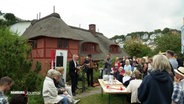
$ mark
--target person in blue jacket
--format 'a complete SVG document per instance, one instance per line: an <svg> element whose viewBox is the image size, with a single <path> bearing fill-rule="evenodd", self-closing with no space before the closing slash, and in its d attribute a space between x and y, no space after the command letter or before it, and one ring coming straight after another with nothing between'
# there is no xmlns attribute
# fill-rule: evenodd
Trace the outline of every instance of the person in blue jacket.
<svg viewBox="0 0 184 104"><path fill-rule="evenodd" d="M142 104L171 104L171 98L173 90L173 83L171 78L169 74L170 72L171 74L171 68L168 60L166 56L162 55L155 55L153 58L153 62L152 66L153 68L149 75L145 76L139 88L138 89L138 98L141 103Z"/></svg>

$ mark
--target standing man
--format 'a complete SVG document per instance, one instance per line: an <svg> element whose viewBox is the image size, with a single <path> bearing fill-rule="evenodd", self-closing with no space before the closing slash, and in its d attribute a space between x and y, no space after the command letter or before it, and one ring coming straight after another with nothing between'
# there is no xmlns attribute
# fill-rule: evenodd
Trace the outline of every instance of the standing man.
<svg viewBox="0 0 184 104"><path fill-rule="evenodd" d="M178 67L178 63L176 59L174 57L174 52L170 50L168 50L167 52L166 50L166 55L169 60L170 63L173 69L177 69Z"/></svg>
<svg viewBox="0 0 184 104"><path fill-rule="evenodd" d="M78 66L77 63L77 62L79 58L80 57L76 54L73 55L73 61L72 59L69 63L69 74L71 79L71 83L73 96L75 96L75 91L77 86L78 74L77 74L79 70L77 66Z"/></svg>
<svg viewBox="0 0 184 104"><path fill-rule="evenodd" d="M167 50L166 53L166 57L167 57L169 61L171 66L171 70L173 75L172 78L174 77L175 73L174 74L174 69L177 69L178 67L178 63L176 59L174 57L174 52L170 50Z"/></svg>
<svg viewBox="0 0 184 104"><path fill-rule="evenodd" d="M2 77L0 80L0 104L8 104L8 97L5 95L3 94L7 91L10 90L10 89L14 82L13 81L10 77Z"/></svg>
<svg viewBox="0 0 184 104"><path fill-rule="evenodd" d="M88 65L87 76L88 87L91 86L93 87L93 73L94 63L92 59L92 55L90 53L88 56L88 62L85 63Z"/></svg>
<svg viewBox="0 0 184 104"><path fill-rule="evenodd" d="M104 75L110 75L112 62L112 59L110 57L112 56L109 54L107 54L107 57L104 61L104 73L103 71ZM102 75L102 77L103 77L103 76Z"/></svg>

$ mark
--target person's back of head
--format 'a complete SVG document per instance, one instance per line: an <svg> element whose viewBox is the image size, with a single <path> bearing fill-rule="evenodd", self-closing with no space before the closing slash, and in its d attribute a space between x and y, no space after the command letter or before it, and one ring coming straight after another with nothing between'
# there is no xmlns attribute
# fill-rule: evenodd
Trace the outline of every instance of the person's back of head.
<svg viewBox="0 0 184 104"><path fill-rule="evenodd" d="M28 97L22 94L17 94L13 96L12 95L10 102L10 104L28 104Z"/></svg>
<svg viewBox="0 0 184 104"><path fill-rule="evenodd" d="M5 85L9 85L13 83L13 81L10 77L6 76L7 77L2 77L0 80L0 86Z"/></svg>
<svg viewBox="0 0 184 104"><path fill-rule="evenodd" d="M171 71L171 67L169 62L166 56L162 55L155 55L153 58L153 64L152 62L153 71L156 70L160 70L161 71L166 70L169 74Z"/></svg>
<svg viewBox="0 0 184 104"><path fill-rule="evenodd" d="M166 52L166 56L169 57L167 58L174 57L174 52L171 50L167 50Z"/></svg>
<svg viewBox="0 0 184 104"><path fill-rule="evenodd" d="M64 72L64 67L57 67L56 70L59 71L62 75Z"/></svg>
<svg viewBox="0 0 184 104"><path fill-rule="evenodd" d="M14 82L10 77L6 76L7 77L2 77L0 80L0 87L2 87L2 90L5 91L10 90L10 88L14 83Z"/></svg>
<svg viewBox="0 0 184 104"><path fill-rule="evenodd" d="M131 76L132 72L130 70L126 70L124 76Z"/></svg>
<svg viewBox="0 0 184 104"><path fill-rule="evenodd" d="M135 70L133 73L135 77L135 79L142 79L142 74L139 72L141 71Z"/></svg>

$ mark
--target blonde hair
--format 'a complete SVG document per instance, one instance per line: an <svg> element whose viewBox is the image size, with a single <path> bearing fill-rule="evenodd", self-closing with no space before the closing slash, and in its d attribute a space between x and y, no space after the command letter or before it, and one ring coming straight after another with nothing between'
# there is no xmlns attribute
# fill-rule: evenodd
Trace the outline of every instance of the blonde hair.
<svg viewBox="0 0 184 104"><path fill-rule="evenodd" d="M127 64L130 65L130 61L127 59L126 58L125 63L129 63Z"/></svg>
<svg viewBox="0 0 184 104"><path fill-rule="evenodd" d="M169 61L166 56L162 55L155 55L153 58L153 63L152 64L153 70L158 70L162 71L165 70L169 73L171 73L171 67Z"/></svg>
<svg viewBox="0 0 184 104"><path fill-rule="evenodd" d="M116 59L116 61L119 60L119 57L116 57L115 61Z"/></svg>
<svg viewBox="0 0 184 104"><path fill-rule="evenodd" d="M131 76L132 72L130 70L126 70L124 76Z"/></svg>
<svg viewBox="0 0 184 104"><path fill-rule="evenodd" d="M139 70L134 70L133 73L133 77L134 75L136 79L142 79L142 75Z"/></svg>
<svg viewBox="0 0 184 104"><path fill-rule="evenodd" d="M64 68L62 67L58 67L55 69L61 73L64 72Z"/></svg>

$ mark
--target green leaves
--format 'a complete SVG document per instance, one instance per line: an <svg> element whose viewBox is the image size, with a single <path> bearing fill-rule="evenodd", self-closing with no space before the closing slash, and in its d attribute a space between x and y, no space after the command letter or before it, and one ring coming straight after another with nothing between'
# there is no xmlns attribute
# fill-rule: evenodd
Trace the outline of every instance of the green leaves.
<svg viewBox="0 0 184 104"><path fill-rule="evenodd" d="M124 43L124 47L126 51L126 53L127 51L130 56L134 56L141 57L149 55L151 52L152 54L152 51L148 46L143 44L141 40L136 38L132 38L134 39L126 40Z"/></svg>
<svg viewBox="0 0 184 104"><path fill-rule="evenodd" d="M180 54L181 50L181 35L179 34L167 33L165 34L160 37L156 37L155 41L156 45L156 47L155 51L157 52L162 51L160 52L164 52L168 50L173 50L175 53Z"/></svg>
<svg viewBox="0 0 184 104"><path fill-rule="evenodd" d="M31 85L33 86L28 86L29 81L27 79L37 78L39 72L41 68L41 64L37 63L37 69L35 70L36 72L31 71L32 62L28 58L29 53L30 55L31 49L31 48L27 41L27 40L24 39L15 34L11 33L8 28L0 28L0 77L7 76L11 77L15 82L15 86L14 84L13 89L18 90L23 90L33 88L36 88L36 84ZM42 83L40 82L36 82L37 80L32 80L32 83ZM38 80L40 81L42 80L40 79ZM35 89L31 89L33 90ZM30 73L32 74L29 74ZM28 78L29 77L31 78Z"/></svg>

